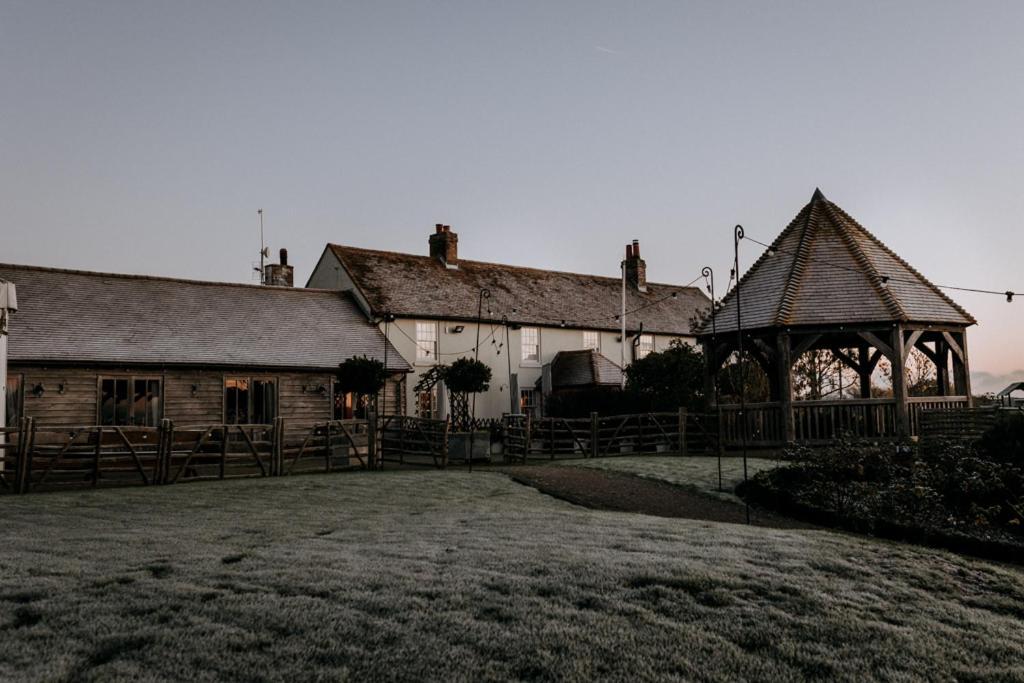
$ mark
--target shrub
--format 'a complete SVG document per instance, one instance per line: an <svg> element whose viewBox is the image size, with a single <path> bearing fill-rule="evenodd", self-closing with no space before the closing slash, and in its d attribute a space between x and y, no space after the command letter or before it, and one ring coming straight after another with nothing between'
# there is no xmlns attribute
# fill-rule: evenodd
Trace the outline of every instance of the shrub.
<svg viewBox="0 0 1024 683"><path fill-rule="evenodd" d="M337 376L339 387L343 392L364 395L375 395L384 387L387 376L383 363L374 359L354 356L340 364Z"/></svg>
<svg viewBox="0 0 1024 683"><path fill-rule="evenodd" d="M443 377L445 384L449 391L456 393L477 393L487 391L492 374L490 368L484 363L478 360L463 357L455 361L444 370Z"/></svg>

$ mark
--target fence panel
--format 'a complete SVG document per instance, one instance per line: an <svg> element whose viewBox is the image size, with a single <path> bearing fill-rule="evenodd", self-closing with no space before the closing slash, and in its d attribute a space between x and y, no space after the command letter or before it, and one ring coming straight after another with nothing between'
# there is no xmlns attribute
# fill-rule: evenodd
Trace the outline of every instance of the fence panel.
<svg viewBox="0 0 1024 683"><path fill-rule="evenodd" d="M383 417L381 423L381 434L379 454L380 461L412 465L424 465L445 468L448 463L448 433L449 427L447 421L395 415Z"/></svg>

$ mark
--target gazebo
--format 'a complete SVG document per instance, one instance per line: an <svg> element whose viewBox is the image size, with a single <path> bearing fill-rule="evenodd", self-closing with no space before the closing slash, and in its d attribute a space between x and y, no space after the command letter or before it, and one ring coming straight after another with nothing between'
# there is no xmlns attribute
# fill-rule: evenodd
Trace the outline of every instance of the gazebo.
<svg viewBox="0 0 1024 683"><path fill-rule="evenodd" d="M975 319L817 189L808 204L758 258L697 332L707 360L709 390L713 388L725 363L742 348L748 369L758 365L767 377L767 395L759 402L745 404L742 416L739 404L721 405L725 442L738 443L745 418L747 438L751 444L824 443L846 435L864 438L899 439L916 435L921 410L965 407L971 404L966 328L976 323ZM839 396L814 396L812 401L794 395L794 371L803 353L826 352L855 379L843 392L841 372ZM916 370L924 358L934 378L924 391L908 384L908 359ZM882 360L892 387L873 387L872 377Z"/></svg>

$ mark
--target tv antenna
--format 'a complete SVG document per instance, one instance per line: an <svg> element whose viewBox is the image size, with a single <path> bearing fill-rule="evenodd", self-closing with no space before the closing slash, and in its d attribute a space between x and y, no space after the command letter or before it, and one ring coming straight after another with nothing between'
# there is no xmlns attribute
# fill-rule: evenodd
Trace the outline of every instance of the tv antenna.
<svg viewBox="0 0 1024 683"><path fill-rule="evenodd" d="M261 208L257 211L259 219L260 245L260 264L258 269L260 285L265 284L265 260L269 255L269 250L264 243L264 234L263 209Z"/></svg>

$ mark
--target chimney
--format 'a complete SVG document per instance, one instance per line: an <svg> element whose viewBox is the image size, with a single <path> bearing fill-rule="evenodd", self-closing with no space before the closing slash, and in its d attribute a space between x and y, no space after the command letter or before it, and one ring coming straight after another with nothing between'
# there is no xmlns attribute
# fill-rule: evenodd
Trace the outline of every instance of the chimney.
<svg viewBox="0 0 1024 683"><path fill-rule="evenodd" d="M646 267L646 263L640 256L640 248L638 240L633 240L631 244L626 244L625 274L627 283L640 292L647 292Z"/></svg>
<svg viewBox="0 0 1024 683"><path fill-rule="evenodd" d="M430 257L440 260L447 268L458 269L458 235L451 231L450 225L435 224L435 233L430 235L429 240L429 249Z"/></svg>
<svg viewBox="0 0 1024 683"><path fill-rule="evenodd" d="M287 249L281 248L279 252L280 262L277 264L266 264L264 274L264 284L270 286L281 286L294 287L294 270L292 266L288 265L288 260Z"/></svg>

